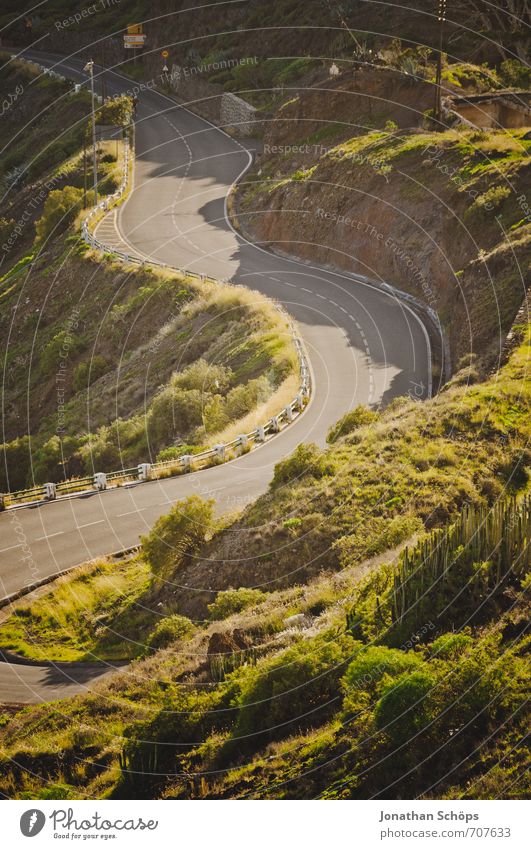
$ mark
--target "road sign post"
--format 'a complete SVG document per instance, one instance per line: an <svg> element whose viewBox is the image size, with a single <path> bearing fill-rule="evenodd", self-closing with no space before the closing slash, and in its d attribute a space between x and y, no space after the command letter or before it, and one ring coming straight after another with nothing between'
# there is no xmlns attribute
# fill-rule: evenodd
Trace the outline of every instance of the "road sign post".
<svg viewBox="0 0 531 849"><path fill-rule="evenodd" d="M132 24L127 26L127 32L123 35L124 43L124 49L132 49L135 65L136 63L137 50L141 49L145 46L146 36L143 32L142 24Z"/></svg>

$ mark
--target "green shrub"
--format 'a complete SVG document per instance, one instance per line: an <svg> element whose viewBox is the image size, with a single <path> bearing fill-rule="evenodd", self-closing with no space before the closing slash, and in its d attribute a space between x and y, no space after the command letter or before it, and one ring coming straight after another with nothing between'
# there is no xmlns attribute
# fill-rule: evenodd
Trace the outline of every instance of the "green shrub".
<svg viewBox="0 0 531 849"><path fill-rule="evenodd" d="M233 614L252 606L258 604L266 598L266 594L257 589L242 587L238 589L229 589L218 592L214 601L208 605L209 616L211 620L222 620Z"/></svg>
<svg viewBox="0 0 531 849"><path fill-rule="evenodd" d="M109 425L103 426L92 436L87 441L81 448L81 453L87 470L104 471L108 472L126 467L131 464L132 458L136 458L145 447L144 442L145 438L144 421L140 415L126 420L122 419L117 419Z"/></svg>
<svg viewBox="0 0 531 849"><path fill-rule="evenodd" d="M234 738L250 736L249 744L255 747L263 743L263 735L270 739L275 739L320 723L337 707L339 678L354 646L354 641L347 635L338 636L327 633L311 640L301 642L256 667L242 667L230 675L229 679L235 690L235 703L238 708L238 716L233 732Z"/></svg>
<svg viewBox="0 0 531 849"><path fill-rule="evenodd" d="M318 478L335 473L334 469L324 453L314 444L300 444L295 450L292 455L275 466L273 479L271 484L273 488L284 484L293 483L304 476L309 475Z"/></svg>
<svg viewBox="0 0 531 849"><path fill-rule="evenodd" d="M140 538L144 555L156 577L164 579L169 578L183 565L185 558L192 555L199 547L204 540L212 525L214 500L205 501L197 495L193 495L176 503L169 513L159 518L148 535Z"/></svg>
<svg viewBox="0 0 531 849"><path fill-rule="evenodd" d="M108 368L108 364L104 357L100 355L95 355L90 360L82 362L75 368L73 378L73 387L76 392L85 389L93 383L106 372Z"/></svg>
<svg viewBox="0 0 531 849"><path fill-rule="evenodd" d="M372 411L363 405L358 405L355 409L347 413L334 425L329 430L327 437L327 442L332 445L338 439L355 430L360 426L370 424L378 420L378 413Z"/></svg>
<svg viewBox="0 0 531 849"><path fill-rule="evenodd" d="M30 440L28 436L23 436L6 443L0 444L0 492L15 491L24 488L27 484L31 466L31 461Z"/></svg>
<svg viewBox="0 0 531 849"><path fill-rule="evenodd" d="M503 84L512 87L527 89L531 88L531 68L526 64L516 59L508 59L500 64L499 75Z"/></svg>
<svg viewBox="0 0 531 849"><path fill-rule="evenodd" d="M156 650L165 648L175 642L186 638L192 635L196 629L191 620L186 617L175 614L164 619L152 630L147 639L146 643L147 647Z"/></svg>
<svg viewBox="0 0 531 849"><path fill-rule="evenodd" d="M185 390L197 390L203 393L216 393L225 394L230 384L232 377L232 370L228 367L221 365L209 363L201 357L200 359L186 367L183 371L174 374L172 380L173 385Z"/></svg>
<svg viewBox="0 0 531 849"><path fill-rule="evenodd" d="M443 634L432 642L430 646L430 655L439 659L448 660L458 660L464 651L469 648L473 641L472 637L466 633L461 632L459 633L451 633Z"/></svg>
<svg viewBox="0 0 531 849"><path fill-rule="evenodd" d="M465 217L477 217L485 219L493 215L510 195L511 191L509 187L504 185L493 186L485 192L477 197L465 213Z"/></svg>
<svg viewBox="0 0 531 849"><path fill-rule="evenodd" d="M33 462L33 473L36 481L56 481L62 477L63 459L63 446L59 436L54 435L45 443L41 447L34 451Z"/></svg>
<svg viewBox="0 0 531 849"><path fill-rule="evenodd" d="M66 229L81 209L83 198L83 190L72 186L66 186L61 189L53 190L49 193L44 205L43 216L35 223L37 244L42 245L53 234L54 236Z"/></svg>
<svg viewBox="0 0 531 849"><path fill-rule="evenodd" d="M343 708L347 715L357 713L360 709L369 705L381 692L382 686L387 684L390 680L404 673L413 671L423 661L420 656L412 652L406 652L396 649L390 649L384 646L361 647L361 643L359 649L341 681L342 688L345 692Z"/></svg>
<svg viewBox="0 0 531 849"><path fill-rule="evenodd" d="M172 385L164 389L156 395L152 402L147 418L147 427L150 443L155 451L166 446L179 438L184 438L190 434L191 430L201 424L204 399L200 389L186 390Z"/></svg>
<svg viewBox="0 0 531 849"><path fill-rule="evenodd" d="M244 384L237 386L230 390L226 397L225 404L225 412L229 422L242 418L270 397L272 387L267 377L263 376L252 380Z"/></svg>
<svg viewBox="0 0 531 849"><path fill-rule="evenodd" d="M360 645L341 682L343 689L347 692L354 689L363 689L373 693L377 692L378 686L385 676L395 677L407 671L412 671L421 661L421 657L413 653L389 648L385 646L370 646L366 647Z"/></svg>
<svg viewBox="0 0 531 849"><path fill-rule="evenodd" d="M398 743L407 741L428 724L431 718L433 709L430 700L430 694L436 684L436 679L434 675L424 670L417 670L411 673L407 673L397 680L390 683L376 706L374 715L376 727L385 732L394 742Z"/></svg>

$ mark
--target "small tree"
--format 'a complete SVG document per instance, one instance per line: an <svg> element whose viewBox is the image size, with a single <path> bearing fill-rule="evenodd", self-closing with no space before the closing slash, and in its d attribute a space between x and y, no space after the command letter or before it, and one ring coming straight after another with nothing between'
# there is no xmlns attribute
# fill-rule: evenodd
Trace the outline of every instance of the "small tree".
<svg viewBox="0 0 531 849"><path fill-rule="evenodd" d="M125 127L130 124L132 116L132 98L126 95L122 95L106 100L97 113L97 121L99 124L110 125Z"/></svg>
<svg viewBox="0 0 531 849"><path fill-rule="evenodd" d="M66 186L62 189L54 190L50 192L45 202L43 216L35 223L37 244L42 245L50 235L63 231L73 220L81 208L83 195L83 190L72 186Z"/></svg>
<svg viewBox="0 0 531 849"><path fill-rule="evenodd" d="M169 513L159 518L148 535L141 538L144 555L156 577L168 580L183 564L186 558L190 556L198 549L212 525L214 500L205 501L197 495L193 495L176 503Z"/></svg>

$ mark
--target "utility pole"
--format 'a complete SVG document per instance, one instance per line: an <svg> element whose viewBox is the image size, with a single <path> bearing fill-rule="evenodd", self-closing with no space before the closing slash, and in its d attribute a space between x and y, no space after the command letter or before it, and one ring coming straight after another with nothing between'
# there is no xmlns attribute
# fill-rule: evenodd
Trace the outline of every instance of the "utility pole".
<svg viewBox="0 0 531 849"><path fill-rule="evenodd" d="M435 101L434 116L436 121L440 122L442 118L441 89L442 77L443 32L446 15L446 0L438 0L438 11L439 43L437 61L435 88Z"/></svg>
<svg viewBox="0 0 531 849"><path fill-rule="evenodd" d="M101 90L102 102L106 101L107 93L106 80L104 70L105 72L105 60L104 43L102 40L101 47L101 67L102 71L101 76Z"/></svg>
<svg viewBox="0 0 531 849"><path fill-rule="evenodd" d="M91 59L85 66L83 70L90 74L92 107L92 129L93 151L93 171L94 193L94 205L97 205L98 200L97 191L97 157L96 134L95 107L94 80L94 63Z"/></svg>
<svg viewBox="0 0 531 849"><path fill-rule="evenodd" d="M84 193L83 208L86 209L87 207L87 147L86 143L87 137L87 130L85 129L83 133L83 179Z"/></svg>

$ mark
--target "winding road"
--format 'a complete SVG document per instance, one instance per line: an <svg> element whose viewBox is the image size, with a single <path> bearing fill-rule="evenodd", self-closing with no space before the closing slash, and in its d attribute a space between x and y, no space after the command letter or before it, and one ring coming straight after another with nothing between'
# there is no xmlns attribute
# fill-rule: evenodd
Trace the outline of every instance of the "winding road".
<svg viewBox="0 0 531 849"><path fill-rule="evenodd" d="M293 424L263 446L227 464L177 478L156 481L10 511L0 515L0 596L6 597L27 586L94 557L132 547L175 500L192 493L215 498L219 511L233 510L252 501L267 489L275 464L302 442L324 443L328 428L355 404L386 404L391 398L411 392L427 397L431 379L430 347L425 327L404 301L360 278L281 257L247 241L233 229L226 213L226 197L232 185L248 167L251 155L247 147L161 93L151 90L140 93L136 124L136 160L133 190L124 205L101 221L96 236L102 241L134 255L248 286L280 301L296 321L311 364L314 391L306 411ZM85 691L106 669L96 666L83 672L67 665L40 666L0 663L0 701L32 703ZM77 81L87 80L79 60L29 52L25 55ZM135 84L118 73L105 71L110 95L130 90Z"/></svg>

